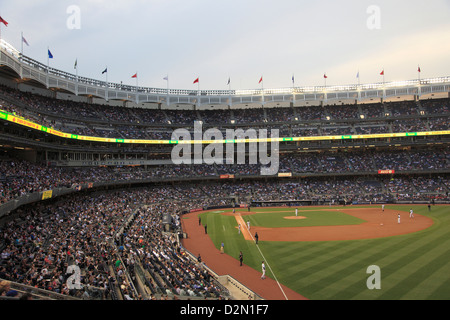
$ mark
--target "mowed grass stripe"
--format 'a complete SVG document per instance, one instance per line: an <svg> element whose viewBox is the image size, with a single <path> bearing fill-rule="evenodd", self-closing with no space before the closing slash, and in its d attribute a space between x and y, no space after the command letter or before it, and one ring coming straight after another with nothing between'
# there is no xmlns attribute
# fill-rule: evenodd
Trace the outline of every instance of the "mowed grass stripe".
<svg viewBox="0 0 450 320"><path fill-rule="evenodd" d="M436 282L441 284L437 287L434 290L428 297L428 299L433 300L450 300L450 277L448 276L450 268L450 260L449 262L441 267L436 276L434 273L430 278L430 282L432 283ZM442 274L444 274L447 276L442 277Z"/></svg>
<svg viewBox="0 0 450 320"><path fill-rule="evenodd" d="M352 260L355 254L363 250L365 245L360 242L337 243L333 246L321 250L321 255L312 259L301 259L302 261L297 266L297 271L291 270L288 276L287 272L282 275L277 275L282 283L308 297L323 288L323 278L332 277L324 281L327 282L325 286L334 281L341 276L340 272L347 267L348 261ZM339 256L339 260L335 258Z"/></svg>
<svg viewBox="0 0 450 320"><path fill-rule="evenodd" d="M397 277L401 278L396 280L400 282L402 278L407 277L407 273L402 270L404 268L393 268L389 266L393 264L398 265L402 265L406 259L416 256L414 251L418 251L418 244L421 244L421 239L411 240L408 236L403 239L396 237L383 239L383 243L376 241L379 244L371 246L372 250L367 250L368 258L363 255L355 256L355 260L359 259L365 263L360 264L360 269L355 271L360 277L353 277L349 275L349 279L342 278L342 284L336 284L336 288L341 285L340 290L337 290L333 296L329 296L328 299L375 299L380 298L383 293L387 292L391 289L386 287L389 275L393 273ZM371 274L366 274L367 267L373 264L380 267L382 280L382 290L369 290L366 285L366 281ZM389 241L393 242L393 245L387 247L385 241ZM344 286L345 281L352 282Z"/></svg>
<svg viewBox="0 0 450 320"><path fill-rule="evenodd" d="M348 284L346 277L355 278L354 282L358 283L358 287L357 291L366 288L361 286L361 284L365 285L366 274L364 273L368 266L373 264L386 256L386 252L398 251L408 245L414 246L409 239L388 240L389 238L384 239L352 241L339 241L335 242L335 247L325 254L332 263L325 264L316 264L317 259L312 256L310 261L299 266L301 269L293 276L299 279L304 277L308 279L309 286L306 282L299 283L299 292L307 296L310 291L313 295L315 299L341 299L345 296L351 297L355 295L354 283ZM353 289L344 294L345 290L339 290L343 292L335 292L333 297L333 292L326 294L328 285L329 286ZM355 247L349 246L350 243L360 243ZM349 250L337 250L336 247L342 247ZM309 265L309 269L303 269L305 265ZM356 261L352 264L348 264L348 261ZM295 290L297 288L291 287ZM314 288L321 288L316 290Z"/></svg>
<svg viewBox="0 0 450 320"><path fill-rule="evenodd" d="M313 285L320 289L314 292L314 299L349 299L357 295L366 288L366 280L369 275L366 274L367 267L374 264L381 259L386 256L386 249L392 249L403 248L409 241L395 241L390 243L387 241L383 241L377 245L374 240L366 241L362 240L360 249L357 251L351 251L345 259L340 255L333 256L333 260L336 261L334 265L330 265L327 269L321 271L322 277L318 277Z"/></svg>
<svg viewBox="0 0 450 320"><path fill-rule="evenodd" d="M305 251L299 250L299 243L284 243L293 249L289 253L281 254L273 247L274 242L262 242L260 248L278 279L282 283L292 288L293 282L297 281L298 278L296 273L304 269L304 265L311 261L319 261L322 259L327 259L329 251L336 251L339 246L337 243L330 242L318 243L312 243L314 248L313 250L308 250L306 255ZM277 243L277 245L282 244L282 242ZM269 272L267 276L272 276Z"/></svg>
<svg viewBox="0 0 450 320"><path fill-rule="evenodd" d="M439 299L444 300L450 300L450 277L448 277L450 270L450 260L448 259L450 252L446 252L448 253L444 253L442 257L443 261L447 260L447 263L443 262L440 266L438 265L432 265L432 268L428 270L417 286L405 294L402 299L412 300L419 299L428 299L435 300Z"/></svg>
<svg viewBox="0 0 450 320"><path fill-rule="evenodd" d="M371 261L367 261L367 266L371 263L377 265L381 268L383 286L385 290L370 292L369 296L372 300L376 296L375 292L383 299L381 292L390 296L389 290L392 288L386 288L387 281L393 281L390 283L399 283L410 276L410 272L414 265L413 271L417 269L417 266L421 266L428 263L430 259L433 260L434 256L429 253L435 250L438 254L442 253L442 248L446 248L447 235L439 232L433 235L434 240L429 242L424 242L423 237L415 235L405 235L382 239L374 241L379 250L378 256L372 255ZM340 293L337 298L349 299L370 298L366 296L365 287L363 287L364 297L358 297L358 294L350 296L352 286L344 288L343 286L342 291L347 293ZM385 241L398 242L392 246L386 247ZM400 290L406 292L410 289L406 286ZM355 256L355 259L363 258ZM354 285L359 287L359 283ZM395 278L393 278L389 279L390 276Z"/></svg>
<svg viewBox="0 0 450 320"><path fill-rule="evenodd" d="M314 243L308 242L314 246L314 250L295 250L296 244L292 245L293 249L290 254L282 255L274 255L271 247L263 251L266 256L269 256L280 265L284 267L280 268L280 269L284 274L291 273L286 271L292 271L292 278L300 274L307 275L314 272L319 266L319 265L324 263L330 259L330 252L345 251L349 249L342 247L342 245L337 242L322 242ZM265 242L264 245L268 245Z"/></svg>
<svg viewBox="0 0 450 320"><path fill-rule="evenodd" d="M408 269L408 264L413 262L417 259L414 257L421 257L419 253L428 248L428 244L424 244L423 243L421 238L418 236L416 240L412 240L408 237L405 237L405 240L399 243L399 250L393 250L388 254L386 254L386 250L381 254L385 256L378 260L373 260L375 265L378 265L381 269L382 290L362 290L361 294L356 294L352 296L347 296L347 294L343 294L343 299L373 299L377 298L384 299L391 299L387 296L393 295L395 286L399 290L404 293L410 289L407 287L398 287L398 284L404 279L409 276ZM345 291L351 291L350 288L341 288ZM370 275L365 275L366 279Z"/></svg>
<svg viewBox="0 0 450 320"><path fill-rule="evenodd" d="M334 250L339 247L339 243L329 242L272 242L270 243L262 242L263 245L268 247L263 252L269 251L270 257L276 261L280 261L283 266L283 270L290 268L295 268L300 263L312 260L322 255L327 254L330 250Z"/></svg>
<svg viewBox="0 0 450 320"><path fill-rule="evenodd" d="M336 283L335 278L342 278L342 273L337 273L335 265L346 259L361 261L360 255L365 253L374 258L373 243L378 240L364 240L360 241L343 241L321 242L308 242L302 243L306 246L312 246L316 250L308 250L308 254L302 254L301 250L296 251L292 249L292 254L275 256L275 261L284 267L280 270L282 274L276 273L282 282L287 279L284 284L301 293L308 296L309 292L314 293L330 283ZM408 243L405 239L405 243L393 244L392 249L402 248ZM379 250L382 258L385 253L386 248L383 244ZM365 267L373 263L371 259ZM317 295L316 299L324 299ZM348 270L352 274L355 270ZM324 280L323 277L332 277ZM347 267L344 262L342 266ZM291 247L295 248L295 244Z"/></svg>
<svg viewBox="0 0 450 320"><path fill-rule="evenodd" d="M389 276L383 277L383 283L387 282L387 285L394 284L379 298L383 299L393 299L397 300L402 299L405 294L419 285L422 280L438 270L441 266L446 264L450 253L450 249L442 250L449 247L450 241L447 233L432 241L428 242L414 250L409 254L401 258L391 262L386 268ZM449 273L442 275L448 277Z"/></svg>

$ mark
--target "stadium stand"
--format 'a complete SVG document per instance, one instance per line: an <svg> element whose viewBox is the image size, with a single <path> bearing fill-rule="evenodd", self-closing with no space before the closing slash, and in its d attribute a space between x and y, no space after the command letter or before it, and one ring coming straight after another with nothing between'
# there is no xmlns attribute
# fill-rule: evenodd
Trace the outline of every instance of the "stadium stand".
<svg viewBox="0 0 450 320"><path fill-rule="evenodd" d="M421 136L413 135L360 139L312 139L305 141L283 141L280 145L280 175L261 176L261 164L244 163L230 164L172 164L171 159L172 146L163 144L115 143L64 138L0 117L0 262L1 296L5 298L12 287L24 297L31 293L37 299L206 299L232 299L229 290L217 281L217 275L181 246L180 239L184 236L180 217L191 210L234 206L242 203L254 206L286 205L380 203L446 203L450 202L449 191L450 153L448 136L441 134ZM57 97L57 90L49 90L31 82L27 84L49 94L30 93L9 79L6 71L1 69L2 83L0 87L0 110L6 115L73 135L120 139L170 140L175 129L182 127L192 131L194 121L202 121L205 128L217 128L225 133L227 129L280 129L280 137L312 137L435 131L448 130L450 98L421 99L363 104L274 107L215 110L176 110L160 108L154 109L76 101ZM69 275L66 271L72 265L79 266L82 291L68 286Z"/></svg>

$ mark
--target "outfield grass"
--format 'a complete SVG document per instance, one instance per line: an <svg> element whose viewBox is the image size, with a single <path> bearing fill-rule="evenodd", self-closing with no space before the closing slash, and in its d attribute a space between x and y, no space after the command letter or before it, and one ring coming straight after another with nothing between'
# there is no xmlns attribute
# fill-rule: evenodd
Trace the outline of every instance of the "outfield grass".
<svg viewBox="0 0 450 320"><path fill-rule="evenodd" d="M259 246L270 268L267 272L268 277L273 277L272 271L280 282L312 300L331 300L336 299L347 300L370 299L397 300L404 299L417 300L437 299L450 300L450 206L433 206L430 213L426 206L414 206L414 212L432 217L434 221L433 227L414 233L378 239L334 241L294 242L276 242L260 241ZM254 243L243 239L242 235L238 235L235 218L217 213L204 213L201 220L208 224L208 233L218 249L222 240L225 244L225 252L237 258L241 249L244 255L244 263L258 270L262 259ZM282 226L286 212L266 208L258 212L268 211L249 216L252 225L270 225L270 213L278 226ZM369 265L378 265L381 271L381 289L368 290L366 281L372 275L366 272ZM317 215L318 221L329 214L311 208L310 215ZM403 206L387 205L386 209L402 210L408 212L411 206ZM345 220L349 217L335 215L332 220ZM291 220L290 222L300 223L313 218L309 218L305 220ZM306 217L306 213L302 207L298 214Z"/></svg>

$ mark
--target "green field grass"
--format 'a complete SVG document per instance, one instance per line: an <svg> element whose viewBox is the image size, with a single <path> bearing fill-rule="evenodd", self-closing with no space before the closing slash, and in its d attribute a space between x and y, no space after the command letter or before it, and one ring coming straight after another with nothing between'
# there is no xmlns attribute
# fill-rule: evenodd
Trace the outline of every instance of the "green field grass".
<svg viewBox="0 0 450 320"><path fill-rule="evenodd" d="M372 300L376 299L387 300L450 300L450 206L433 206L429 213L427 206L413 206L415 213L430 216L434 222L432 227L415 233L378 239L334 241L294 242L277 242L259 241L259 247L269 267L267 273L269 277L276 276L277 280L311 300ZM262 259L260 253L252 241L246 241L237 231L235 218L217 213L202 213L202 221L208 224L208 233L218 249L224 241L226 253L237 258L241 249L244 255L244 263L258 270ZM288 213L293 214L293 209L267 209L261 210L254 208L257 214L243 217L250 220L252 225L283 227L287 220L282 218ZM350 221L346 224L362 222L347 215L327 212L305 207L299 210L299 215L312 215L305 220L290 220L298 224L314 218L316 226L322 223L342 224L341 221ZM367 272L367 268L372 265L379 266L381 273L381 289L367 289L366 281L372 274ZM410 206L387 205L387 208L409 212Z"/></svg>
<svg viewBox="0 0 450 320"><path fill-rule="evenodd" d="M298 216L303 216L308 219L296 220L290 220L283 218L289 216L295 216L295 208L257 208L253 211L258 214L243 217L245 220L249 219L252 225L257 225L257 226L274 228L287 227L318 226L347 225L360 224L364 222L364 220L351 216L341 212L329 210L326 208L315 209L305 207L307 208L299 208L298 212Z"/></svg>

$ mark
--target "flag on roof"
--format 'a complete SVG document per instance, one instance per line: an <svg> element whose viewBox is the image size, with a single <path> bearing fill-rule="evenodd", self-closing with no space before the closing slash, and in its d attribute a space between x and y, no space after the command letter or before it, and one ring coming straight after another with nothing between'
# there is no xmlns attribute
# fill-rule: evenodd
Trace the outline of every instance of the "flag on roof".
<svg viewBox="0 0 450 320"><path fill-rule="evenodd" d="M22 39L23 43L25 43L28 47L29 45L29 44L23 36L22 35Z"/></svg>
<svg viewBox="0 0 450 320"><path fill-rule="evenodd" d="M6 21L0 16L0 22L2 23L6 26L8 26L8 22Z"/></svg>
<svg viewBox="0 0 450 320"><path fill-rule="evenodd" d="M137 78L137 73L133 75L132 78Z"/></svg>
<svg viewBox="0 0 450 320"><path fill-rule="evenodd" d="M261 77L258 83L260 84L263 80L263 77Z"/></svg>
<svg viewBox="0 0 450 320"><path fill-rule="evenodd" d="M105 70L101 73L104 74L108 72L106 67Z"/></svg>
<svg viewBox="0 0 450 320"><path fill-rule="evenodd" d="M381 71L380 75L384 75L384 70L382 70L382 73Z"/></svg>
<svg viewBox="0 0 450 320"><path fill-rule="evenodd" d="M48 56L51 60L53 57L53 56L50 50L48 48Z"/></svg>
<svg viewBox="0 0 450 320"><path fill-rule="evenodd" d="M198 78L194 80L193 84L198 83L199 83L199 78Z"/></svg>

